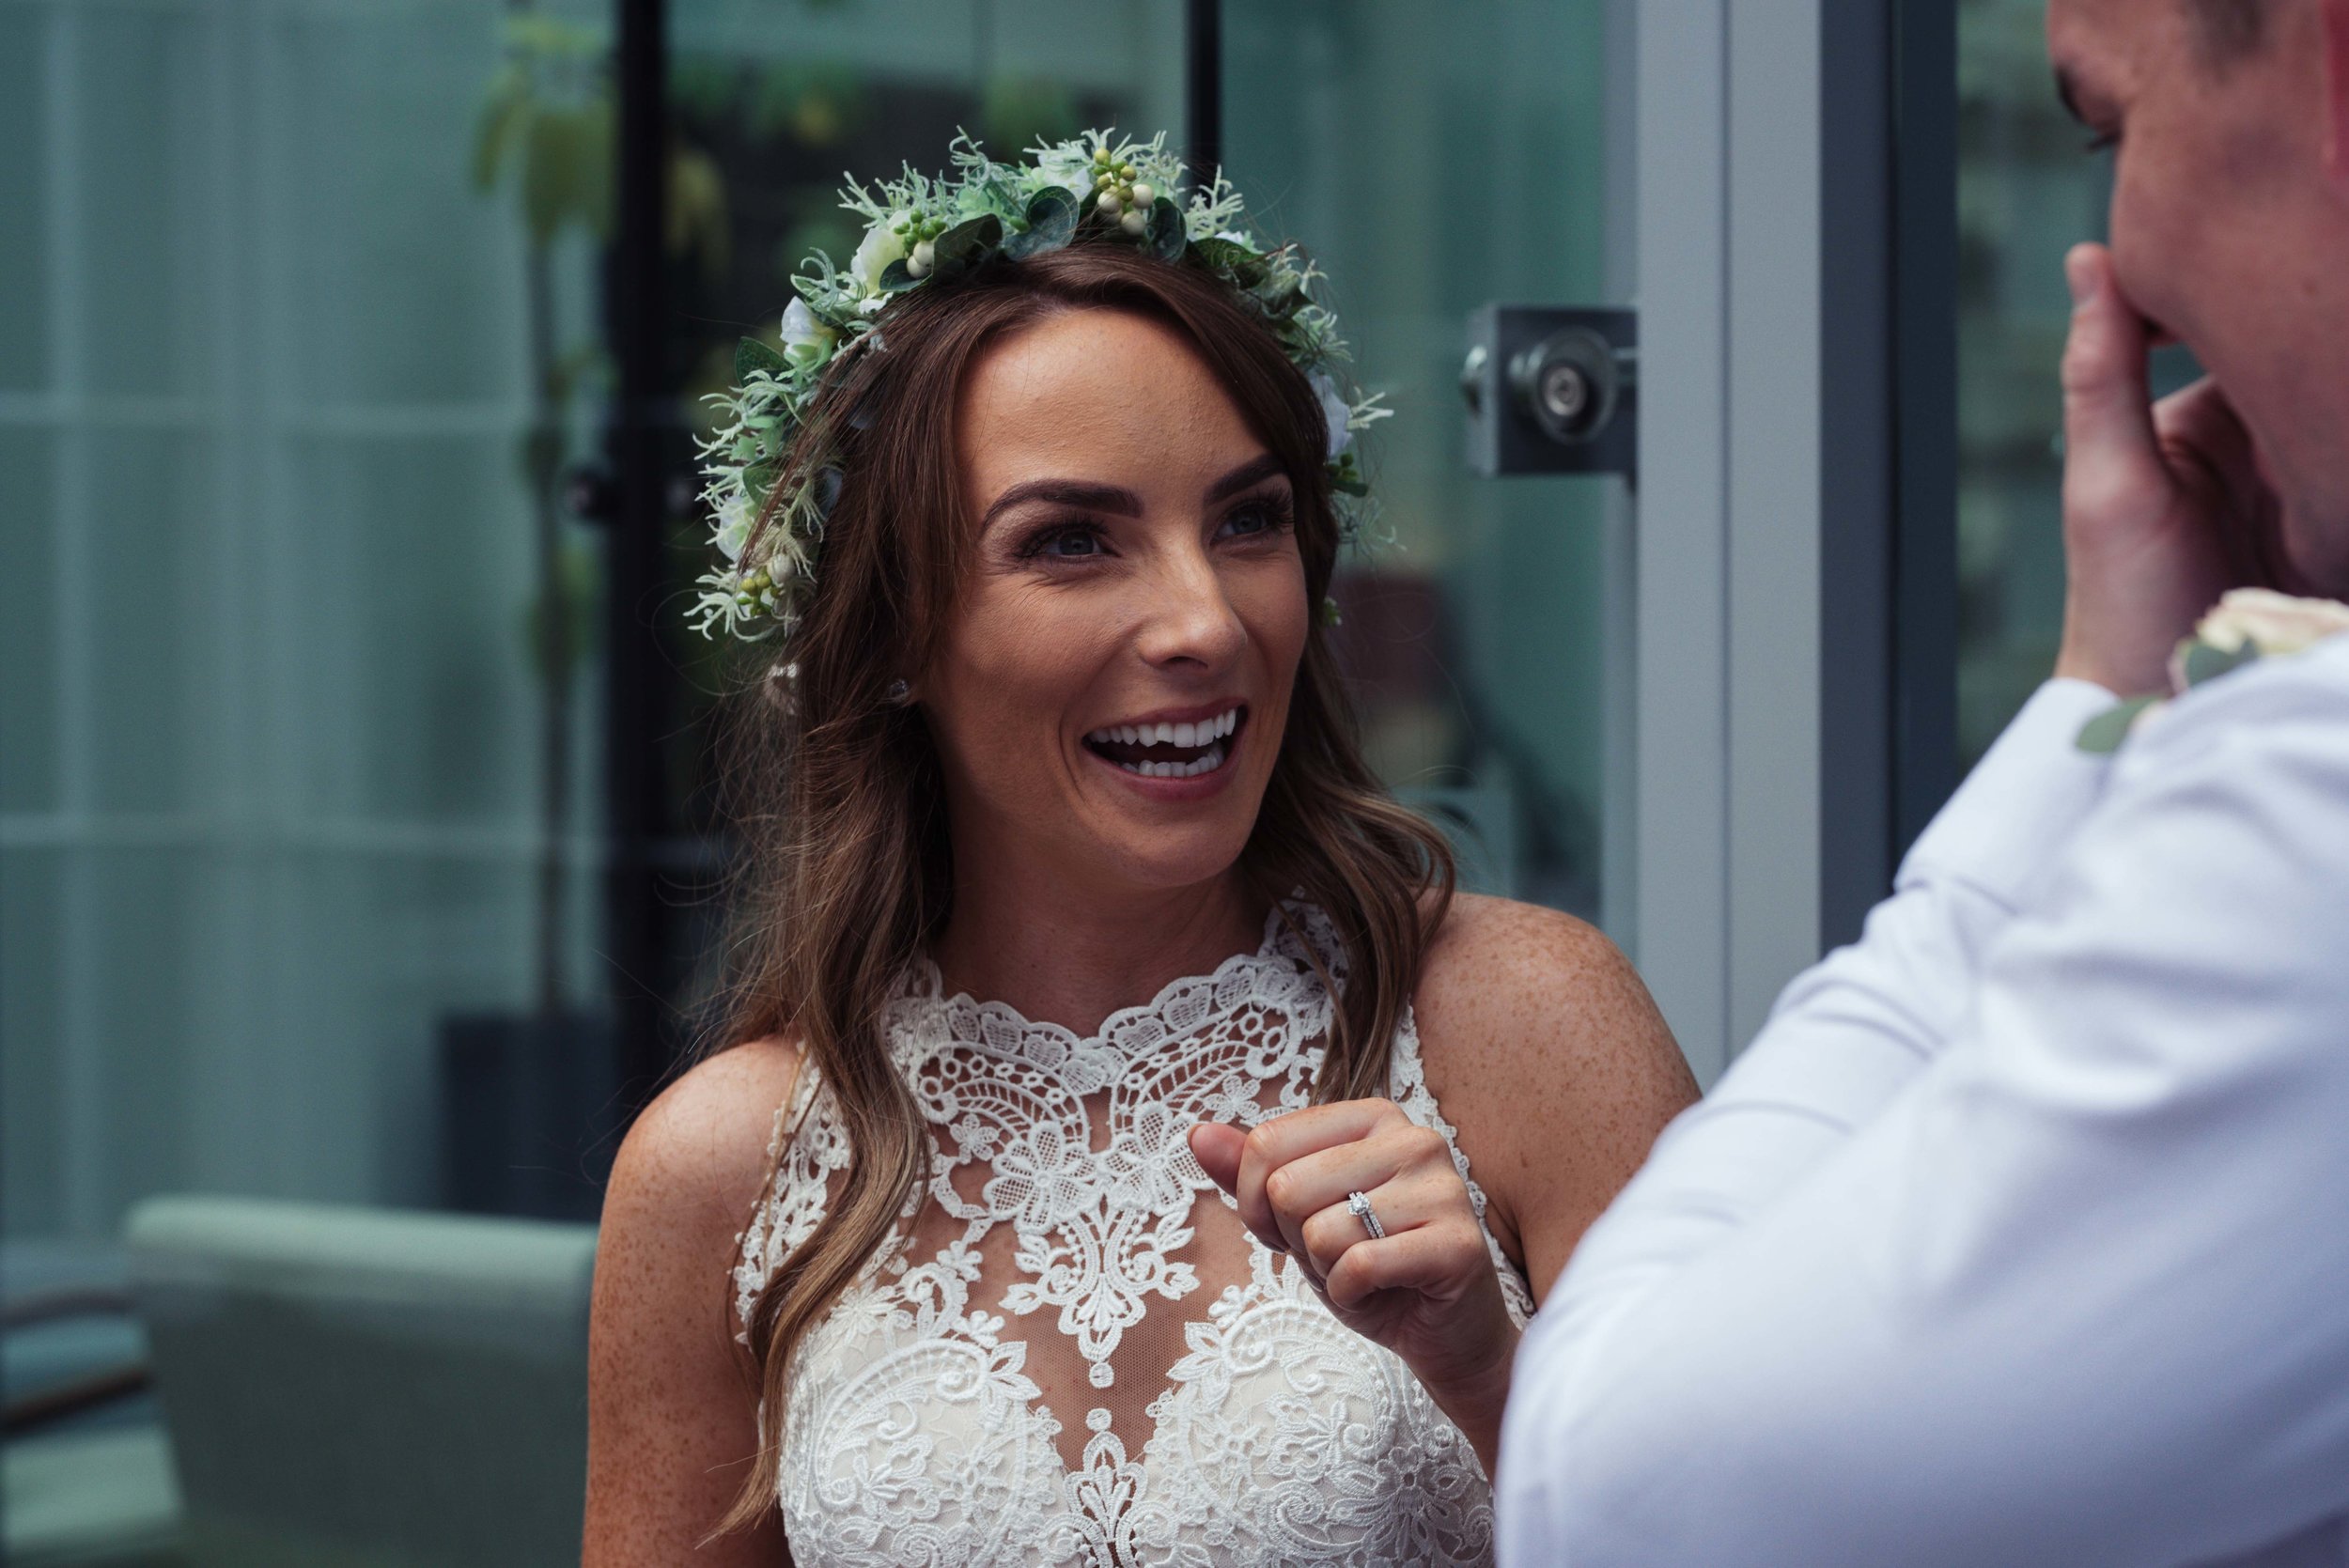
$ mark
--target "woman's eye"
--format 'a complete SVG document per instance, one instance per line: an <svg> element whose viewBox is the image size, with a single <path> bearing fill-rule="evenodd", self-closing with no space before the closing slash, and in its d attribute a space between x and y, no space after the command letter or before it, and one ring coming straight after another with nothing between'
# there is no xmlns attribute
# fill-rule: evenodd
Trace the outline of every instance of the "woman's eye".
<svg viewBox="0 0 2349 1568"><path fill-rule="evenodd" d="M1028 555L1065 559L1087 558L1102 553L1102 541L1097 532L1088 527L1055 529L1036 538L1024 552Z"/></svg>
<svg viewBox="0 0 2349 1568"><path fill-rule="evenodd" d="M1254 536L1276 532L1284 525L1287 520L1283 509L1270 503L1259 503L1242 506L1227 516L1221 531L1227 536L1242 537Z"/></svg>

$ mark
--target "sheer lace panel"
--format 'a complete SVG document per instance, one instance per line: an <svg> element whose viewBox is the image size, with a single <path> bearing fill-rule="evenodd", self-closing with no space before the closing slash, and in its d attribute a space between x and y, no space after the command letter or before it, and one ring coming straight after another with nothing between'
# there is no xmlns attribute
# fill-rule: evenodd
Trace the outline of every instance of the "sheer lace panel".
<svg viewBox="0 0 2349 1568"><path fill-rule="evenodd" d="M934 1174L859 1281L797 1350L780 1479L786 1530L801 1568L869 1563L1185 1564L1480 1562L1490 1559L1490 1491L1471 1451L1396 1358L1343 1327L1291 1262L1256 1243L1188 1151L1187 1129L1206 1118L1245 1126L1308 1103L1332 1007L1303 944L1343 983L1343 955L1319 911L1293 904L1258 951L1168 986L1151 1004L1116 1013L1089 1039L992 1004L944 995L934 968L912 978L887 1020L891 1047L934 1132ZM781 1157L772 1196L746 1233L735 1283L742 1314L786 1254L812 1232L847 1164L847 1144L828 1092L805 1073L776 1126ZM1408 1014L1394 1043L1393 1096L1410 1117L1445 1134L1465 1179L1469 1168L1426 1086ZM1513 1315L1531 1317L1531 1293L1486 1233Z"/></svg>

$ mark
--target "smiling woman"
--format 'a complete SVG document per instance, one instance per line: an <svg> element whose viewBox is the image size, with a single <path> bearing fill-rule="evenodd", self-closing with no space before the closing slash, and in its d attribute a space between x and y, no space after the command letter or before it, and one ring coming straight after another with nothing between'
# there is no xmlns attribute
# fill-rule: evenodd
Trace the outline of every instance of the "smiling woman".
<svg viewBox="0 0 2349 1568"><path fill-rule="evenodd" d="M970 366L956 425L967 508L983 515L974 561L938 657L921 681L945 768L951 817L979 828L978 842L957 851L967 887L1017 888L1031 875L1088 881L1110 870L1123 881L1170 889L1195 887L1241 861L1280 753L1312 604L1288 461L1271 453L1179 331L1129 310L1066 310L995 340ZM1425 838L1423 867L1391 861L1396 893L1407 896L1414 876L1449 877L1440 844ZM1296 430L1307 468L1319 444ZM1261 886L1259 900L1291 891Z"/></svg>
<svg viewBox="0 0 2349 1568"><path fill-rule="evenodd" d="M754 513L725 510L762 452L755 430L720 443L721 548L706 613L761 637L740 708L738 815L749 842L732 1046L675 1084L630 1135L608 1198L597 1291L588 1561L666 1560L701 1543L698 1561L796 1563L1488 1560L1488 1469L1510 1355L1535 1293L1690 1088L1645 994L1601 938L1562 916L1453 896L1444 840L1388 797L1361 758L1319 613L1340 548L1345 403L1314 379L1329 322L1236 286L1230 237L1160 245L1112 210L1150 183L1110 163L1086 227L1038 196L1061 244L969 260L953 227L877 210L876 227L954 276L882 296L800 397L794 366L769 373L794 432ZM1496 1163L1491 1197L1468 1175L1468 1141ZM715 1332L710 1307L730 1277L734 1333Z"/></svg>

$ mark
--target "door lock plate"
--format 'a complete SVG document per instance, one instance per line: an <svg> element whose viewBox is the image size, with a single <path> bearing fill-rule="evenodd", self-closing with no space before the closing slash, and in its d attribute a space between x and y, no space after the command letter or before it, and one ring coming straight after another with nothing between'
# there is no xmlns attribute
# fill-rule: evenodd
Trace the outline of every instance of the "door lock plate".
<svg viewBox="0 0 2349 1568"><path fill-rule="evenodd" d="M1545 474L1635 474L1637 451L1637 322L1631 310L1487 304L1470 316L1470 345L1460 380L1468 410L1468 458L1472 470L1486 475Z"/></svg>

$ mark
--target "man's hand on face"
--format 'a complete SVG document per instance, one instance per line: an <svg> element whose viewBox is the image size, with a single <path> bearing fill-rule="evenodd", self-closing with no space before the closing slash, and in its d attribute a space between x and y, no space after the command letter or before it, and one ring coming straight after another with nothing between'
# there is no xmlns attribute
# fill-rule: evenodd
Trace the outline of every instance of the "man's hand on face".
<svg viewBox="0 0 2349 1568"><path fill-rule="evenodd" d="M2244 584L2278 586L2277 501L2258 474L2249 436L2217 385L2206 379L2154 405L2148 392L2149 326L2123 294L2105 246L2083 243L2066 258L2075 307L2062 365L2065 414L2063 521L2068 580L2063 636L2056 674L2091 680L2124 696L2167 689L2166 664L2175 644L2226 589Z"/></svg>

